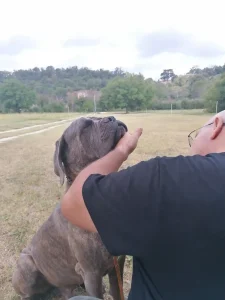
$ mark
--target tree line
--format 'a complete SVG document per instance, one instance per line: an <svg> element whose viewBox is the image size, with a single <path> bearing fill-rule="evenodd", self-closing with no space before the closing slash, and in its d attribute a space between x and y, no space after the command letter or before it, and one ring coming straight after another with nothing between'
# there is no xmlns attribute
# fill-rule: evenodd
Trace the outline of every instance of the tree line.
<svg viewBox="0 0 225 300"><path fill-rule="evenodd" d="M79 68L76 66L68 68L55 68L51 65L46 68L35 68L27 70L17 70L13 72L0 71L0 112L14 112L27 111L46 112L55 111L55 112L67 110L70 104L73 108L73 110L81 110L90 109L90 104L83 101L75 101L78 99L71 99L71 92L82 90L93 90L100 91L112 78L125 76L125 73L122 69L118 68L112 71L100 69L101 70L92 70L88 68ZM71 101L76 102L73 106Z"/></svg>
<svg viewBox="0 0 225 300"><path fill-rule="evenodd" d="M127 112L131 111L155 109L170 109L172 103L174 109L183 109L204 108L210 111L215 111L216 103L219 110L225 109L225 66L215 66L202 69L196 66L192 67L186 74L177 76L172 69L167 69L163 70L157 82L150 78L146 78L141 74L133 74L123 71L120 67L112 71L102 69L98 70L92 70L88 68L79 68L75 66L68 68L55 68L51 65L46 68L35 68L27 70L17 70L13 72L0 71L0 112L4 113L11 112L51 112L74 111L83 111L90 112L96 109L99 111L122 110ZM76 91L94 91L102 96L95 99L91 96L78 97Z"/></svg>

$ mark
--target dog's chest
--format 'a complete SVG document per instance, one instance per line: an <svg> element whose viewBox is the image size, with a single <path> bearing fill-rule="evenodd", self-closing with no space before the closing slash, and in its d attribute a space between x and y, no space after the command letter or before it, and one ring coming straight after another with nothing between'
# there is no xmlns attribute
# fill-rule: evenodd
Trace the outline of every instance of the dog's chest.
<svg viewBox="0 0 225 300"><path fill-rule="evenodd" d="M70 234L68 235L69 239L68 241L70 249L73 249L75 254L78 261L84 261L88 264L94 268L101 268L103 273L109 269L113 266L113 259L105 247L98 233L91 233L86 231L71 224L69 224L69 230Z"/></svg>

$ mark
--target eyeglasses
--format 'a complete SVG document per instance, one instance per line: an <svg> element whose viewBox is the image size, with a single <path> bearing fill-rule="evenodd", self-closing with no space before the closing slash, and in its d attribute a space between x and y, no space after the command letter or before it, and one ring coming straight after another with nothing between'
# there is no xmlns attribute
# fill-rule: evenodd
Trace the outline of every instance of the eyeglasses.
<svg viewBox="0 0 225 300"><path fill-rule="evenodd" d="M213 122L210 123L205 125L193 131L188 135L188 140L190 148L192 144L194 139L196 138L199 132L199 130L205 127L213 124Z"/></svg>

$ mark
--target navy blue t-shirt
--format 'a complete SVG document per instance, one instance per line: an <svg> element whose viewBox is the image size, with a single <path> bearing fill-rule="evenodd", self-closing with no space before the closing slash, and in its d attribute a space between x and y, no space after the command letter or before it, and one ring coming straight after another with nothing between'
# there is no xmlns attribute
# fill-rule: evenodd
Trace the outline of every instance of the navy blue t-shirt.
<svg viewBox="0 0 225 300"><path fill-rule="evenodd" d="M225 153L202 156L157 157L112 174L104 176L98 174L90 176L86 181L83 188L84 201L103 242L110 253L115 256L124 254L133 256L133 277L129 300L225 300Z"/></svg>

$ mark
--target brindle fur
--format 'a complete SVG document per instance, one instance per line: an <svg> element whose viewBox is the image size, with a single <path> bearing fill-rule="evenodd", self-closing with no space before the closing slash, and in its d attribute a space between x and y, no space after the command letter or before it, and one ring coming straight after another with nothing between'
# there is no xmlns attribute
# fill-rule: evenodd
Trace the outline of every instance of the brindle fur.
<svg viewBox="0 0 225 300"><path fill-rule="evenodd" d="M72 297L76 288L80 285L84 284L87 293L91 296L103 299L103 292L102 277L108 274L110 285L110 292L115 300L120 300L119 289L115 269L113 265L113 258L108 252L102 242L98 233L90 233L71 224L65 219L61 213L60 205L59 203L50 216L39 229L29 244L21 253L12 280L13 286L16 292L24 299L32 299L35 295L45 293L53 287L57 287L65 299ZM60 177L61 184L65 183L64 182L65 175L67 179L67 190L81 170L92 162L108 153L115 145L125 132L126 128L123 124L113 118L81 118L76 120L66 129L61 137L55 144L54 161L54 170L56 175ZM125 256L120 256L119 263L122 276L125 259Z"/></svg>

